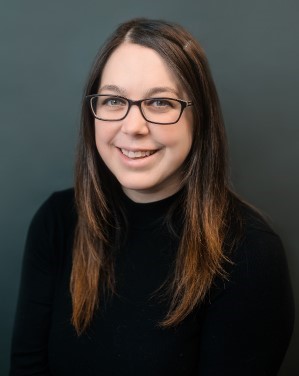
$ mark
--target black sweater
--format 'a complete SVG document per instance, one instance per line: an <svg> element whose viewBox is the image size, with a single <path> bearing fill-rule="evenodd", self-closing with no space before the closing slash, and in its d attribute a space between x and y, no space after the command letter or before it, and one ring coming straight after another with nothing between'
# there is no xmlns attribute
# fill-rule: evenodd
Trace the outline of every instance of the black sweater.
<svg viewBox="0 0 299 376"><path fill-rule="evenodd" d="M245 237L233 252L229 283L219 280L212 288L205 302L176 327L171 329L162 329L156 324L165 317L168 305L152 294L165 280L172 270L173 262L179 241L170 236L163 220L170 204L176 199L176 195L158 202L146 204L137 204L126 198L125 203L130 225L127 240L116 258L117 295L103 301L86 333L78 337L70 322L72 308L69 288L74 230L77 219L73 189L53 194L42 206L34 217L29 230L24 257L20 291L13 338L10 375L43 375L64 376L115 375L119 376L134 375L165 376L169 375L234 376L255 376L276 375L286 351L292 333L294 317L293 301L285 255L280 241L276 234L249 209L243 209L245 224Z"/></svg>

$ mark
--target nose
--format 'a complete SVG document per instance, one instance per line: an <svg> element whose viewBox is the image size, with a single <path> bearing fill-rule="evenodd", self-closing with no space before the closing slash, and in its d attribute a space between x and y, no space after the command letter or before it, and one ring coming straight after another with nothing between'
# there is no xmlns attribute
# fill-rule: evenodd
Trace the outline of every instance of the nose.
<svg viewBox="0 0 299 376"><path fill-rule="evenodd" d="M122 121L122 131L127 134L136 135L144 135L148 134L149 130L147 121L144 118L141 112L141 110L138 106L133 104L130 108L130 109L126 117Z"/></svg>

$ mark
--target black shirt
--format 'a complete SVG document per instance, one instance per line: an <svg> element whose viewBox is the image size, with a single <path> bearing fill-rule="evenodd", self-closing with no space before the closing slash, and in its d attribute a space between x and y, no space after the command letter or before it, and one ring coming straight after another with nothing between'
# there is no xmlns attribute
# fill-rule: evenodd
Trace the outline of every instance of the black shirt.
<svg viewBox="0 0 299 376"><path fill-rule="evenodd" d="M77 219L73 190L66 190L52 195L42 206L34 217L29 230L26 244L18 305L13 338L10 375L51 375L55 376L124 375L159 375L248 376L276 375L285 354L293 330L294 308L286 260L280 240L266 224L248 208L244 207L245 237L233 252L229 282L218 280L211 289L206 300L175 328L163 329L157 325L165 316L168 305L152 293L161 285L172 270L174 258L178 247L178 239L171 237L163 220L176 195L154 203L138 204L126 198L125 203L129 221L128 238L116 257L116 285L118 294L109 299L103 299L88 330L78 338L70 322L72 307L69 289L74 231Z"/></svg>

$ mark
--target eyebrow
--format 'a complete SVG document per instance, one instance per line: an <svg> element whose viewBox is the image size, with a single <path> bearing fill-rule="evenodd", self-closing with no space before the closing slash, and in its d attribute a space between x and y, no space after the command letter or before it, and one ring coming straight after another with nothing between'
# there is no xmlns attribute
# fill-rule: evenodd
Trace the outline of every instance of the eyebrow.
<svg viewBox="0 0 299 376"><path fill-rule="evenodd" d="M163 93L169 92L175 94L178 98L179 96L179 94L176 89L169 87L157 87L150 89L146 92L146 96L150 96L158 94Z"/></svg>
<svg viewBox="0 0 299 376"><path fill-rule="evenodd" d="M123 89L115 85L106 85L102 86L99 90L99 93L103 92L105 90L113 91L120 95L125 96L126 93L125 89Z"/></svg>
<svg viewBox="0 0 299 376"><path fill-rule="evenodd" d="M164 86L162 87L155 87L150 89L145 92L145 98L148 97L158 94L163 93L169 92L175 94L178 98L179 96L179 94L177 90L171 87ZM122 88L115 85L104 85L99 89L99 93L100 93L106 90L113 91L122 96L126 96L126 90Z"/></svg>

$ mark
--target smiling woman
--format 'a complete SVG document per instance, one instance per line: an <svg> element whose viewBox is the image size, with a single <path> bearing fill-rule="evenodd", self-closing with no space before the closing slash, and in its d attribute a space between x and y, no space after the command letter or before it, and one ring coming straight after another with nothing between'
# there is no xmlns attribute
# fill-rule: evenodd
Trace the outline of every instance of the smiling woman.
<svg viewBox="0 0 299 376"><path fill-rule="evenodd" d="M135 19L119 26L98 54L85 89L74 189L54 193L39 209L30 226L25 250L22 279L13 340L10 375L38 374L43 375L194 375L249 376L276 375L288 346L293 328L294 310L292 293L284 251L279 238L257 212L237 197L228 184L226 157L226 139L219 101L204 52L196 40L180 26L163 21Z"/></svg>
<svg viewBox="0 0 299 376"><path fill-rule="evenodd" d="M188 103L186 94L182 89L178 80L157 52L149 48L129 42L125 42L116 49L109 58L104 68L99 85L99 92L108 95L109 101L98 102L96 110L99 117L95 119L95 138L98 151L101 158L120 184L124 192L133 200L137 202L145 202L161 200L175 193L180 189L181 181L181 168L190 151L192 143L192 110L190 106L185 109L177 99L185 98L184 104ZM143 98L136 107L132 106L133 102L115 97L112 105L111 96L121 93L131 98ZM111 111L110 107L117 107L116 111ZM109 114L112 119L108 122L102 121L109 119Z"/></svg>

